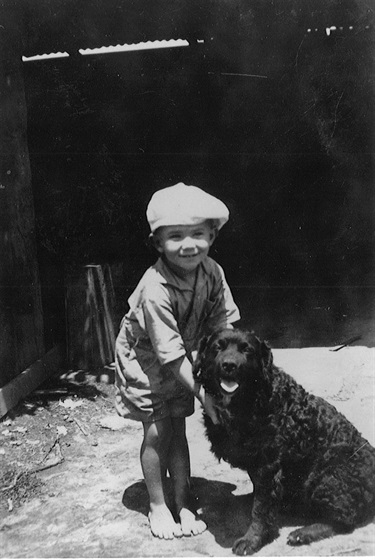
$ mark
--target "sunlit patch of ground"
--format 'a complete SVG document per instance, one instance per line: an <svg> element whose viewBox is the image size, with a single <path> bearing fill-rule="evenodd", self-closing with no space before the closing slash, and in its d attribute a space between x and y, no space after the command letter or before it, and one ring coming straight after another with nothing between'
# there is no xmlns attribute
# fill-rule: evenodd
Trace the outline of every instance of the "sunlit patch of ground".
<svg viewBox="0 0 375 560"><path fill-rule="evenodd" d="M192 486L197 498L197 505L208 526L207 531L199 536L161 542L151 536L147 521L148 501L139 461L139 451L142 435L142 426L131 421L120 419L115 415L112 402L113 395L112 372L108 370L89 374L73 372L51 380L37 390L0 422L0 537L3 557L168 557L231 556L232 542L244 533L250 520L252 486L246 474L214 458L205 437L199 408L188 421L188 436L190 444L192 471ZM375 444L375 390L374 348L353 347L334 352L326 348L282 349L274 351L274 360L309 390L324 397L351 420L371 443ZM373 556L375 552L375 527L373 523L357 529L351 534L338 536L307 546L292 548L285 543L288 533L303 523L299 517L284 517L279 537L260 551L256 556Z"/></svg>

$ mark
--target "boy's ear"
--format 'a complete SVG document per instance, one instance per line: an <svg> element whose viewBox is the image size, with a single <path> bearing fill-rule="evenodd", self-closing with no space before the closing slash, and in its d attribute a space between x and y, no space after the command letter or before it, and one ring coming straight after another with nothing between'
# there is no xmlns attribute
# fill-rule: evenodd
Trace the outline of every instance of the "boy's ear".
<svg viewBox="0 0 375 560"><path fill-rule="evenodd" d="M158 235L154 235L152 232L149 236L149 241L150 245L156 249L157 251L162 252L161 244Z"/></svg>
<svg viewBox="0 0 375 560"><path fill-rule="evenodd" d="M210 233L210 247L218 236L218 230L216 227L212 229Z"/></svg>

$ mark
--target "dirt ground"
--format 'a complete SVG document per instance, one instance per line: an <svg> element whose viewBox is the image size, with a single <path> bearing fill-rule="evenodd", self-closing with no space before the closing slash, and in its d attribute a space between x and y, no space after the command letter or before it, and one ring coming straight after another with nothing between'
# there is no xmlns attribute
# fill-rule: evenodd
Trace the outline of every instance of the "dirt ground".
<svg viewBox="0 0 375 560"><path fill-rule="evenodd" d="M192 484L200 510L209 528L201 536L163 541L151 537L147 522L148 500L139 462L139 450L142 433L141 426L131 421L118 418L113 410L113 369L107 368L96 372L66 372L49 380L0 421L0 554L2 558L123 557L232 557L231 544L246 530L250 517L252 486L245 473L215 459L204 435L200 408L188 421L188 437L190 444L192 468ZM285 349L274 350L275 363L292 375L309 390L326 398L348 417L371 443L375 444L375 349L357 346L334 352L327 348ZM290 530L303 524L303 519L297 517L284 519L279 538L258 552L256 556L373 556L375 552L375 523L356 529L352 534L339 536L307 546L292 548L285 543Z"/></svg>

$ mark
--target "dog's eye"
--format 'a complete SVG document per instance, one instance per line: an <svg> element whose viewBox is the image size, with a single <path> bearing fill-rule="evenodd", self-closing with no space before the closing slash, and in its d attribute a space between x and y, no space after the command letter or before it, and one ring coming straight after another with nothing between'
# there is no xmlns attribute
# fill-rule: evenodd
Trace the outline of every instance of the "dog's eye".
<svg viewBox="0 0 375 560"><path fill-rule="evenodd" d="M250 356L254 355L255 351L253 347L246 343L244 343L239 345L239 350L241 353L245 353Z"/></svg>
<svg viewBox="0 0 375 560"><path fill-rule="evenodd" d="M225 350L225 349L227 346L227 344L225 340L219 340L221 339L217 340L215 344L214 345L214 350L218 352L221 351Z"/></svg>

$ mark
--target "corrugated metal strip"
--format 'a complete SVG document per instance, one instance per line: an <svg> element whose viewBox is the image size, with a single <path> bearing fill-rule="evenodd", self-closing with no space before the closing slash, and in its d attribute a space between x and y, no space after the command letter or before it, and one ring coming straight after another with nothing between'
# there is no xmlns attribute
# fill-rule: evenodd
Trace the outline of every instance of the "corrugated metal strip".
<svg viewBox="0 0 375 560"><path fill-rule="evenodd" d="M20 0L22 5L24 26L23 41L23 56L30 56L42 53L65 51L72 53L79 49L96 48L119 44L131 44L149 41L177 39L203 38L203 34L207 28L210 1L194 0L118 0L92 0L88 1L66 0Z"/></svg>
<svg viewBox="0 0 375 560"><path fill-rule="evenodd" d="M26 56L54 52L66 52L73 54L80 49L95 48L119 44L133 44L142 42L183 38L189 40L203 39L208 41L213 37L229 45L235 36L240 43L252 41L254 29L260 32L258 39L279 35L280 30L287 29L302 37L311 28L311 35L327 34L326 30L332 27L347 30L352 26L357 34L373 26L374 11L366 0L339 0L335 1L319 0L308 2L301 0L274 0L270 2L255 0L5 0L0 0L0 45L10 52L9 43L20 40L22 44L22 54Z"/></svg>

